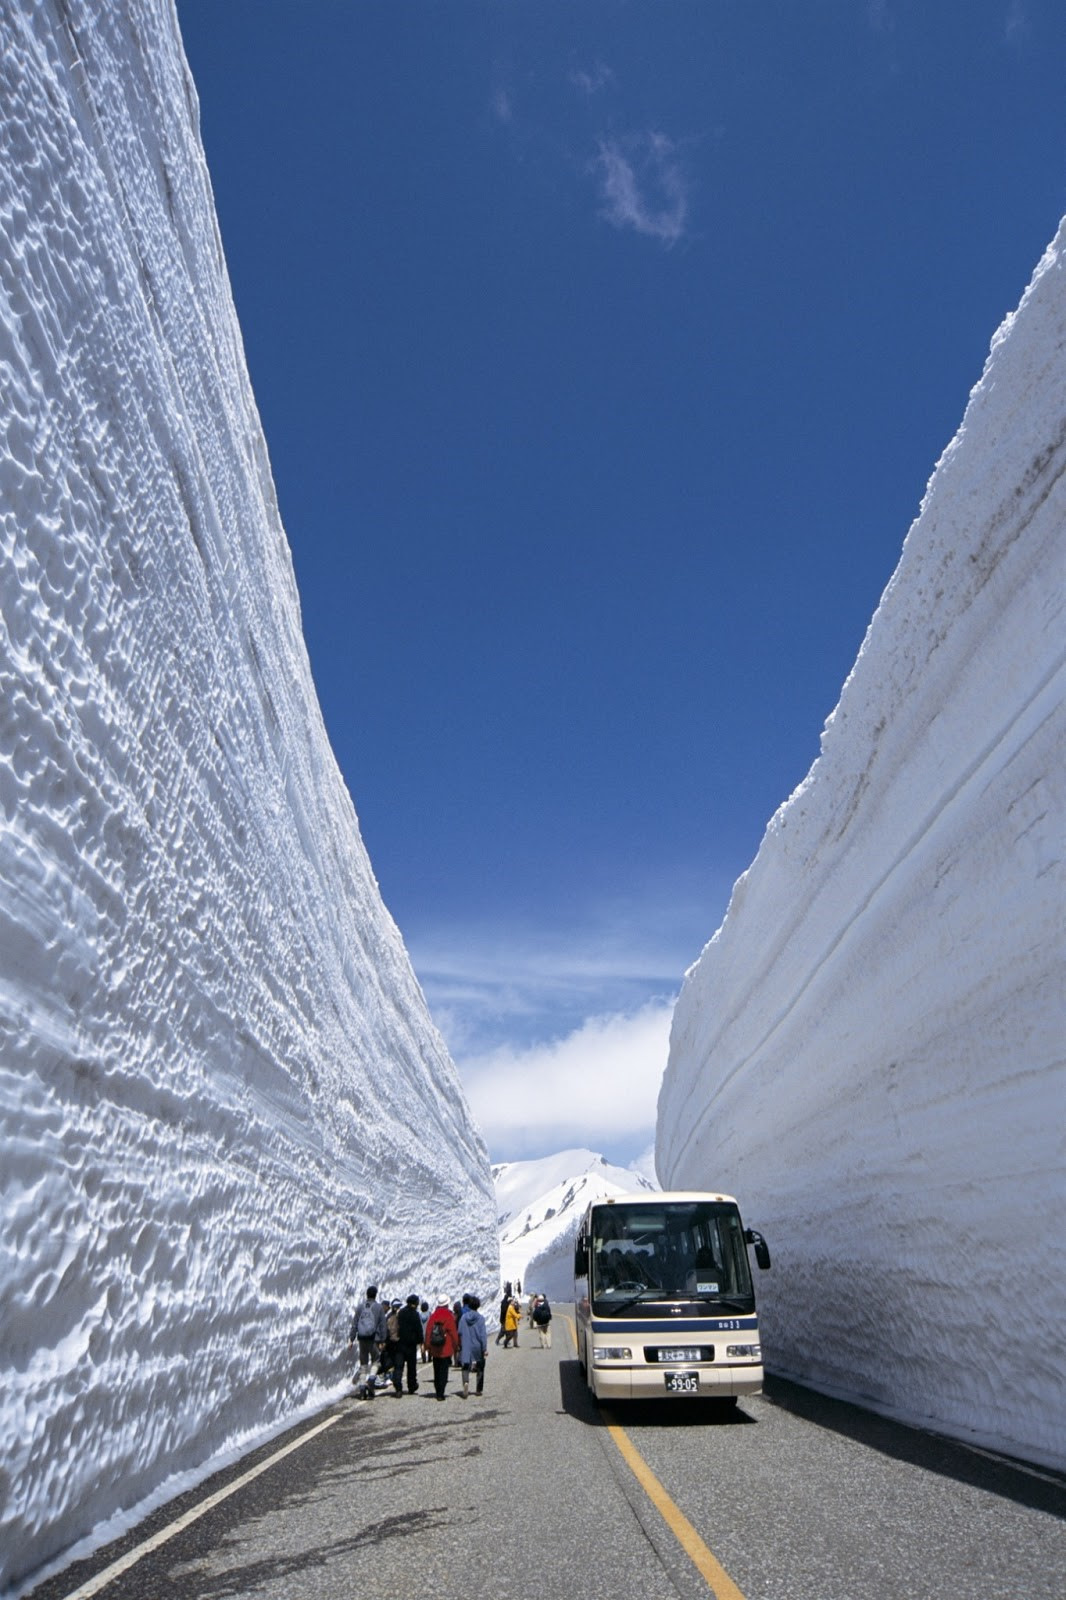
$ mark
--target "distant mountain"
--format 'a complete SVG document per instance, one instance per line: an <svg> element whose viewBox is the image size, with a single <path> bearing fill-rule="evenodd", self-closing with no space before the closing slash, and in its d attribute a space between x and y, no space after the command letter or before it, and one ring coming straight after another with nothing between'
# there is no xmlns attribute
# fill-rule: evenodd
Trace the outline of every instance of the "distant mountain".
<svg viewBox="0 0 1066 1600"><path fill-rule="evenodd" d="M610 1165L603 1156L586 1149L570 1149L544 1158L493 1165L492 1175L496 1190L502 1278L559 1299L569 1299L572 1293L572 1248L580 1220L588 1204L595 1199L640 1191L655 1191L657 1187L641 1170Z"/></svg>

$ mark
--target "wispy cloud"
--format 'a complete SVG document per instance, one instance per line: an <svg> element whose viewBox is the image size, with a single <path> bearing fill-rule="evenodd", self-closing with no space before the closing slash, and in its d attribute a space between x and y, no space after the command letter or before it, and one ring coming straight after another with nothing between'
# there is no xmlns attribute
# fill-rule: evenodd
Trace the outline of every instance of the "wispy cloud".
<svg viewBox="0 0 1066 1600"><path fill-rule="evenodd" d="M1016 45L1026 42L1031 32L1031 27L1028 10L1025 0L1011 0L1007 12L1005 23L1005 35L1009 44Z"/></svg>
<svg viewBox="0 0 1066 1600"><path fill-rule="evenodd" d="M677 993L684 968L699 951L676 942L673 948L627 943L624 934L605 930L537 937L512 930L456 931L453 937L415 938L410 945L412 959L433 1015L455 1057L486 1052L498 1045L523 1047L574 1028L591 1015L633 1011L649 1001Z"/></svg>
<svg viewBox="0 0 1066 1600"><path fill-rule="evenodd" d="M693 963L723 916L730 880L711 881L704 870L679 866L643 883L631 882L623 894L585 904L563 927L538 921L469 923L407 932L407 946L431 1011L456 1062L494 1159L517 1159L580 1144L625 1161L653 1140L658 1088L667 1055L670 1019L686 968Z"/></svg>
<svg viewBox="0 0 1066 1600"><path fill-rule="evenodd" d="M494 1159L515 1159L573 1145L600 1150L619 1140L650 1141L654 1132L658 1091L667 1057L672 1004L658 999L629 1014L590 1017L565 1037L522 1049L505 1046L459 1063L468 1098Z"/></svg>
<svg viewBox="0 0 1066 1600"><path fill-rule="evenodd" d="M685 235L689 206L688 189L676 144L664 134L654 131L643 134L601 139L593 169L600 180L602 205L600 214L615 227L632 229L672 247Z"/></svg>
<svg viewBox="0 0 1066 1600"><path fill-rule="evenodd" d="M570 82L582 93L590 97L597 94L614 82L615 76L611 68L601 62L597 62L591 70L577 69L570 72Z"/></svg>
<svg viewBox="0 0 1066 1600"><path fill-rule="evenodd" d="M564 925L548 925L538 920L490 921L404 929L408 950L435 1020L456 1060L489 1052L499 1046L523 1048L568 1034L594 1015L633 1014L650 1001L664 1001L677 994L684 975L718 924L728 897L728 882L712 883L694 871L668 874L655 883L631 886L626 895L586 905Z"/></svg>

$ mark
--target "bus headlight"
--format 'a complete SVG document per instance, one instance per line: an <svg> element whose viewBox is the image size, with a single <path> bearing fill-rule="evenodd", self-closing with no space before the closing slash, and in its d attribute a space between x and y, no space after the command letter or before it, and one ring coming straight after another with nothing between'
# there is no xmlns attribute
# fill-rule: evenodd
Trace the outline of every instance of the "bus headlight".
<svg viewBox="0 0 1066 1600"><path fill-rule="evenodd" d="M632 1350L627 1347L613 1347L599 1346L593 1348L593 1362L598 1365L614 1361L632 1361Z"/></svg>
<svg viewBox="0 0 1066 1600"><path fill-rule="evenodd" d="M733 1359L743 1359L757 1361L761 1361L761 1344L736 1344L727 1346L727 1357Z"/></svg>

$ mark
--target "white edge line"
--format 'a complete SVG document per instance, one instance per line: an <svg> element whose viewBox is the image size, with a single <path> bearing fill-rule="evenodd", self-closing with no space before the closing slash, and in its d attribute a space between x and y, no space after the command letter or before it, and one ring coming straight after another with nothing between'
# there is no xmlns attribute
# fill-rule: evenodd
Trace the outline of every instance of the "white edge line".
<svg viewBox="0 0 1066 1600"><path fill-rule="evenodd" d="M67 1595L64 1600L89 1600L113 1580L196 1521L210 1510L284 1458L339 1421L347 1413L339 1412L320 1423L220 1490L213 1494L170 1524L98 1573L77 1589Z"/></svg>
<svg viewBox="0 0 1066 1600"><path fill-rule="evenodd" d="M1017 1459L959 1440L950 1440L971 1453L981 1456L1002 1466L1062 1488L1063 1484L1062 1477L1050 1472L1041 1471L1036 1467L1022 1462ZM932 1435L937 1438L948 1437L943 1435Z"/></svg>

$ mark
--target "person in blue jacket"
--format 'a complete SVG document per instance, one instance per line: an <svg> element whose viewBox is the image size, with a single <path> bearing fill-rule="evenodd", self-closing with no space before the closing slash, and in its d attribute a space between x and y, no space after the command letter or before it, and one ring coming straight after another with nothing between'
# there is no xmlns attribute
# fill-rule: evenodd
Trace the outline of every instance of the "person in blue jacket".
<svg viewBox="0 0 1066 1600"><path fill-rule="evenodd" d="M461 1397L466 1398L469 1393L470 1372L472 1367L476 1377L476 1396L483 1395L485 1365L488 1343L486 1322L480 1311L480 1299L475 1295L470 1295L458 1325L462 1374Z"/></svg>

